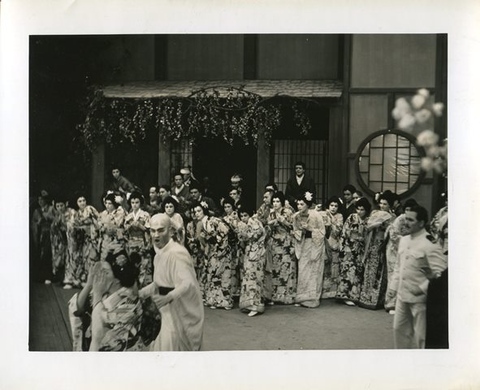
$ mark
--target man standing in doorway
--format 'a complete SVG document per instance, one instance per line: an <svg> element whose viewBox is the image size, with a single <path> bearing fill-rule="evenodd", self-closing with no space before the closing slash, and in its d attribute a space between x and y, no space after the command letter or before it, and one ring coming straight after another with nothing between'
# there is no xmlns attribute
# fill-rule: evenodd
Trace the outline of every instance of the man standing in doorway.
<svg viewBox="0 0 480 390"><path fill-rule="evenodd" d="M197 281L192 258L184 247L172 239L173 232L170 218L165 214L155 214L150 221L150 231L156 255L154 261L154 282L140 290L139 294L141 298L151 297L159 309L162 317L162 324L160 332L152 346L151 351L197 351L201 349L203 336L204 312L201 292Z"/></svg>
<svg viewBox="0 0 480 390"><path fill-rule="evenodd" d="M438 278L446 267L446 258L443 254L441 247L425 229L428 219L428 214L425 208L416 205L405 213L405 226L409 234L400 239L398 251L398 260L392 278L391 288L387 292L387 298L392 298L397 293L394 322L394 344L396 349L407 349L412 348L421 349L425 348L426 322L426 311L427 291L430 279Z"/></svg>
<svg viewBox="0 0 480 390"><path fill-rule="evenodd" d="M290 205L296 209L297 205L297 200L302 199L306 192L310 192L312 195L313 203L315 203L316 195L316 189L315 182L310 178L305 175L306 166L304 162L297 162L295 165L295 177L289 179L287 183L285 194L287 200L289 201Z"/></svg>

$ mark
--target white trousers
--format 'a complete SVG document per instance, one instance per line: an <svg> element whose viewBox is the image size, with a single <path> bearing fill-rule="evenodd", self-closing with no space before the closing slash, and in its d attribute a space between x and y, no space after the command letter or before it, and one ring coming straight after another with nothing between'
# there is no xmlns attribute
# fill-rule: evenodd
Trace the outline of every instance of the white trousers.
<svg viewBox="0 0 480 390"><path fill-rule="evenodd" d="M393 323L394 337L394 345L396 349L425 349L426 322L426 303L408 303L404 302L398 297L397 297L395 309L394 324Z"/></svg>

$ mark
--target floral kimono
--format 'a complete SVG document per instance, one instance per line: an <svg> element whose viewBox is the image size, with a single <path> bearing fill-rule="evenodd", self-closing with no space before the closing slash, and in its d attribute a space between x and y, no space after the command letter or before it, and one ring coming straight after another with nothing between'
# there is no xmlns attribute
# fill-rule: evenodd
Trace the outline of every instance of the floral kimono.
<svg viewBox="0 0 480 390"><path fill-rule="evenodd" d="M374 210L371 214L368 220L367 227L370 230L367 236L366 247L364 258L364 264L365 266L363 278L363 283L360 294L358 305L365 308L375 310L380 308L384 305L387 282L387 267L384 247L385 243L385 234L388 227L395 219L395 215L389 212L378 210Z"/></svg>
<svg viewBox="0 0 480 390"><path fill-rule="evenodd" d="M64 283L67 284L73 284L77 287L86 282L88 271L92 263L98 261L97 238L97 228L98 224L97 220L99 215L97 211L94 207L88 205L83 209L72 213L70 219L67 223L67 237L69 250L69 254L66 265Z"/></svg>
<svg viewBox="0 0 480 390"><path fill-rule="evenodd" d="M236 212L232 213L232 214L224 216L222 219L229 227L229 238L228 238L232 253L232 292L235 296L239 296L240 292L243 269L243 258L245 251L245 242L239 240L236 232L237 230L237 226L240 221Z"/></svg>
<svg viewBox="0 0 480 390"><path fill-rule="evenodd" d="M197 222L196 220L191 220L193 221L188 222L186 229L186 247L190 254L192 258L196 275L202 294L203 299L205 300L206 269L206 258L204 250L200 240L204 238L201 238L202 224Z"/></svg>
<svg viewBox="0 0 480 390"><path fill-rule="evenodd" d="M89 351L140 351L146 349L140 336L142 309L142 305L137 293L131 288L122 287L104 299L93 308L91 329L92 331L92 339Z"/></svg>
<svg viewBox="0 0 480 390"><path fill-rule="evenodd" d="M357 213L353 213L347 219L343 227L340 244L340 249L343 256L340 266L340 272L336 296L337 299L348 301L358 302L360 295L360 290L363 283L365 243L367 235L367 227L368 217L362 220Z"/></svg>
<svg viewBox="0 0 480 390"><path fill-rule="evenodd" d="M139 271L138 282L139 280L139 289L151 283L153 279L153 263L151 251L150 238L147 230L150 226L150 214L147 212L139 209L137 213L131 212L125 217L124 226L125 234L127 241L127 250L130 257L133 253L137 253L140 257L140 262L137 266Z"/></svg>
<svg viewBox="0 0 480 390"><path fill-rule="evenodd" d="M105 260L108 253L111 248L118 245L125 245L124 229L125 213L124 209L120 206L110 213L105 209L99 216L99 225L100 239L99 244L100 260Z"/></svg>
<svg viewBox="0 0 480 390"><path fill-rule="evenodd" d="M54 211L54 218L51 227L50 233L52 257L52 271L54 276L58 275L61 269L64 268L67 262L68 252L67 229L67 222L72 218L74 211L68 208L63 212Z"/></svg>
<svg viewBox="0 0 480 390"><path fill-rule="evenodd" d="M52 252L50 234L51 225L54 218L54 214L53 207L47 205L42 208L37 208L34 212L32 217L31 226L34 244L35 256L35 262L33 268L36 279L40 281L50 280L52 275Z"/></svg>
<svg viewBox="0 0 480 390"><path fill-rule="evenodd" d="M266 234L262 224L257 218L251 217L246 225L243 221L238 223L237 228L238 238L246 244L243 262L243 277L241 281L240 297L239 306L241 310L251 311L264 312L265 308L264 303L264 272L266 256L265 241Z"/></svg>
<svg viewBox="0 0 480 390"><path fill-rule="evenodd" d="M329 210L325 210L325 214L327 221L326 228L329 233L326 242L326 246L327 258L325 263L325 267L322 298L334 298L336 295L340 265L340 242L343 225L343 215L340 213L332 214Z"/></svg>
<svg viewBox="0 0 480 390"><path fill-rule="evenodd" d="M318 307L320 304L320 298L322 294L322 289L325 263L327 256L325 246L325 225L322 217L316 210L307 210L307 213L299 212L295 213L293 219L293 232L295 239L295 253L298 259L298 282L295 302L307 307Z"/></svg>
<svg viewBox="0 0 480 390"><path fill-rule="evenodd" d="M442 247L443 254L448 254L448 208L449 207L445 206L436 213L430 224L430 232L434 239L439 242Z"/></svg>
<svg viewBox="0 0 480 390"><path fill-rule="evenodd" d="M294 241L291 232L292 232L293 212L288 208L282 208L278 213L272 209L269 216L268 221L269 238L267 242L267 261L266 268L267 272L266 279L266 283L269 283L268 279L269 275L268 272L271 268L271 301L286 304L294 304L295 298L297 281L296 272L296 261L295 256Z"/></svg>
<svg viewBox="0 0 480 390"><path fill-rule="evenodd" d="M230 309L233 307L233 295L232 274L233 270L232 263L232 248L230 247L228 238L230 231L229 227L220 219L216 217L207 217L202 220L201 242L204 250L207 262L206 266L205 301L206 305L212 307L220 307Z"/></svg>

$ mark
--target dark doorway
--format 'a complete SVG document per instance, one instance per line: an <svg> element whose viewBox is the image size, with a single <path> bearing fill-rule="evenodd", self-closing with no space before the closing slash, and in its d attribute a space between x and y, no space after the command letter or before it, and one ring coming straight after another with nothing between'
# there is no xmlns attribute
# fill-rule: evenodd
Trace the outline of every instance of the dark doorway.
<svg viewBox="0 0 480 390"><path fill-rule="evenodd" d="M202 139L197 141L193 149L193 165L195 169L196 178L202 183L205 177L209 178L210 184L214 199L218 203L219 199L228 195L231 176L236 173L240 174L243 178L243 187L242 199L249 205L255 205L256 189L256 171L257 149L251 145L246 145L239 141L235 142L231 146L221 139Z"/></svg>

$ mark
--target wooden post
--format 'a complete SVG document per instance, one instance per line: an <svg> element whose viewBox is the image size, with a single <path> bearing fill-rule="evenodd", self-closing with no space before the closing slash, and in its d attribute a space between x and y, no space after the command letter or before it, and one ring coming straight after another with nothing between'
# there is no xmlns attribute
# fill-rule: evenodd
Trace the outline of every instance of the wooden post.
<svg viewBox="0 0 480 390"><path fill-rule="evenodd" d="M257 168L256 203L257 209L263 201L263 195L265 186L270 180L270 147L266 145L266 143L263 129L259 131L257 150Z"/></svg>
<svg viewBox="0 0 480 390"><path fill-rule="evenodd" d="M98 210L103 210L103 206L101 203L101 197L103 193L105 186L105 146L103 142L98 145L92 153L92 175L91 198L88 203L92 205Z"/></svg>
<svg viewBox="0 0 480 390"><path fill-rule="evenodd" d="M171 185L171 163L170 159L171 147L171 142L164 143L161 136L161 132L159 132L158 151L158 184L160 185L167 184Z"/></svg>

